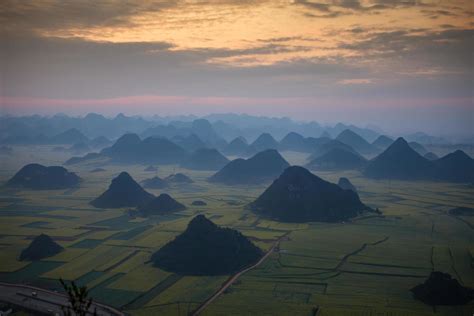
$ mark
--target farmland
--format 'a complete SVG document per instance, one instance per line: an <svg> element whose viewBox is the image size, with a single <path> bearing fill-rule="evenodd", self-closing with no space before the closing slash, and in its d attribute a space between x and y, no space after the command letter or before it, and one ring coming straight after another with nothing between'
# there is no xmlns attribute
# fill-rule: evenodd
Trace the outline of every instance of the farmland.
<svg viewBox="0 0 474 316"><path fill-rule="evenodd" d="M69 169L84 179L79 188L72 190L34 191L0 188L0 281L26 283L59 290L58 279L75 280L91 289L91 295L98 301L123 309L133 315L163 314L186 315L194 310L220 287L229 276L207 277L181 276L153 267L149 261L152 254L185 229L191 218L197 214L204 214L216 224L236 228L263 249L268 250L276 239L286 234L279 247L263 264L245 274L221 296L206 308L203 315L255 314L310 315L316 306L322 315L471 315L474 306L433 308L413 299L409 289L425 280L432 270L448 272L466 286L474 287L473 255L474 251L473 218L450 215L446 211L454 207L474 205L474 188L467 185L427 182L381 181L367 180L357 172L317 172L318 176L335 183L342 176L348 177L358 189L362 202L381 210L383 215L363 215L349 222L333 224L321 223L298 224L280 223L258 217L244 207L265 189L266 185L229 187L207 183L210 172L186 170L175 166L159 166L158 172L145 172L142 165L102 165L98 164L75 165ZM111 179L126 170L138 181L157 175L163 177L176 172L183 172L196 182L188 185L175 185L164 190L147 190L156 195L165 191L187 206L187 210L172 215L135 218L129 216L126 209L108 210L96 209L88 204L108 187ZM52 152L47 145L38 148L16 147L14 156L2 157L0 180L2 184L27 162L38 162L49 165L60 164L67 158ZM36 262L20 262L17 258L33 237L45 232L66 249L55 256ZM284 155L291 163L301 163L305 157L287 151ZM206 201L207 206L191 206L195 199ZM99 166L107 170L99 173L89 172Z"/></svg>

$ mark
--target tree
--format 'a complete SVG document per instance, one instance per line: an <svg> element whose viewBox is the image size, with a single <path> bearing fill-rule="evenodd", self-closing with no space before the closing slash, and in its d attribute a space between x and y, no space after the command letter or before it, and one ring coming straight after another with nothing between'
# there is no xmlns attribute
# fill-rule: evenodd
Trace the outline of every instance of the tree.
<svg viewBox="0 0 474 316"><path fill-rule="evenodd" d="M62 309L65 316L71 316L75 315L80 316L86 316L92 303L92 299L88 297L89 292L86 286L78 287L73 280L70 285L65 282L61 277L60 279L61 283L68 296L70 306L63 306ZM94 308L93 315L97 315L96 309Z"/></svg>

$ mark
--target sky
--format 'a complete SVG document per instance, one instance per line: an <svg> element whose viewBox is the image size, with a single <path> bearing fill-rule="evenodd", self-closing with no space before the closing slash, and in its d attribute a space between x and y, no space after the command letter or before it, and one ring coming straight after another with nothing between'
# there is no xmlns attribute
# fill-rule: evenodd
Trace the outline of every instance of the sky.
<svg viewBox="0 0 474 316"><path fill-rule="evenodd" d="M312 0L270 1L260 0L66 1L52 0L18 1L3 0L0 5L0 90L1 114L52 114L57 112L78 115L94 112L112 115L118 113L146 115L204 114L230 112L272 116L288 116L298 120L326 122L346 122L360 125L375 124L390 132L424 131L436 135L474 135L474 60L474 20L472 0Z"/></svg>

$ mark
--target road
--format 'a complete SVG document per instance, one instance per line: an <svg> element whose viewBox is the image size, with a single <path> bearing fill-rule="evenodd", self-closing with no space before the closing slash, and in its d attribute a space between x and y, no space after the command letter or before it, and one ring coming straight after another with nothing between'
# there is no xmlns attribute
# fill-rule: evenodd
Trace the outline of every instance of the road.
<svg viewBox="0 0 474 316"><path fill-rule="evenodd" d="M253 265L242 270L230 277L216 293L200 305L192 314L194 316L198 315L209 305L215 300L237 280L241 276L252 269L256 268L268 258L280 244L281 240L287 237L288 233L282 236L277 240L276 240L272 246L258 262Z"/></svg>
<svg viewBox="0 0 474 316"><path fill-rule="evenodd" d="M31 286L16 284L12 284L0 282L0 301L7 303L44 315L62 315L63 313L61 307L68 305L68 299L66 295L59 293ZM93 302L89 311L92 316L95 308L98 316L124 316L123 313L111 307L99 303Z"/></svg>

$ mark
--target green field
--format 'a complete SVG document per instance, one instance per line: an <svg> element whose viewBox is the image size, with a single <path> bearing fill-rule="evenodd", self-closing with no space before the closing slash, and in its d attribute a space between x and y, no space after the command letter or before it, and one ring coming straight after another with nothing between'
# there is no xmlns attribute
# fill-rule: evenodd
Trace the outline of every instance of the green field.
<svg viewBox="0 0 474 316"><path fill-rule="evenodd" d="M121 308L133 315L187 315L215 292L228 277L183 277L155 268L148 262L152 253L182 232L195 214L203 213L218 224L238 229L263 249L269 249L275 240L286 234L277 252L273 253L261 266L245 274L204 311L203 315L227 315L240 314L263 315L311 315L313 307L320 307L320 315L378 315L383 316L414 315L472 315L474 304L462 307L430 307L413 299L409 289L425 280L432 270L447 271L466 286L474 287L474 220L468 217L448 215L446 211L457 206L474 206L474 187L466 185L428 182L377 181L365 179L357 172L319 172L315 174L335 183L341 175L348 177L358 189L362 202L382 210L383 216L362 216L349 222L334 224L317 223L303 224L286 224L259 218L243 207L264 191L266 185L229 187L211 184L205 180L213 173L186 170L175 166L160 166L157 173L161 178L175 172L183 172L195 180L194 184L162 190L149 190L152 194L168 193L189 208L171 216L159 216L142 219L129 217L125 209L103 210L93 208L88 203L107 188L112 178L122 171L128 171L138 182L156 174L143 171L146 166L103 166L99 163L67 167L85 180L77 190L42 191L14 190L0 186L0 281L21 282L59 288L58 278L77 281L88 286L96 300ZM2 157L0 183L4 182L26 163L37 162L49 165L60 164L68 158L65 154L52 153L49 146L35 147L15 147L15 155ZM19 252L29 244L31 238L42 233L50 235L65 248L64 252L42 261L31 263L18 261ZM302 154L282 153L290 162L301 163L305 158ZM207 201L207 207L190 206L195 199ZM99 166L107 170L99 173L89 172Z"/></svg>

